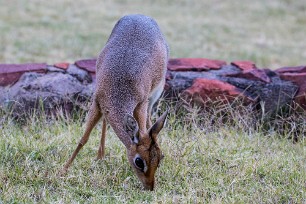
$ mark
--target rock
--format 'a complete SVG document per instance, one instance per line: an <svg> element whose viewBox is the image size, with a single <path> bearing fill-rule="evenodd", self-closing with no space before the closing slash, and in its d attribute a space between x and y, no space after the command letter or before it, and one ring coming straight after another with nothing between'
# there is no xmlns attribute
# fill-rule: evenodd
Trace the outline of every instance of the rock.
<svg viewBox="0 0 306 204"><path fill-rule="evenodd" d="M208 102L214 101L220 103L224 104L227 103L232 103L234 100L241 99L246 103L244 104L254 103L255 101L251 98L243 94L243 90L241 90L234 86L228 83L219 80L213 79L196 78L193 82L192 86L187 89L182 93L188 97L186 98L190 98L195 102L200 105L204 105Z"/></svg>
<svg viewBox="0 0 306 204"><path fill-rule="evenodd" d="M75 62L75 65L80 68L85 70L91 73L95 73L96 71L96 59L85 59L83 60L79 60Z"/></svg>
<svg viewBox="0 0 306 204"><path fill-rule="evenodd" d="M250 61L235 61L230 63L235 66L236 66L242 70L246 71L256 69L256 66L254 62Z"/></svg>
<svg viewBox="0 0 306 204"><path fill-rule="evenodd" d="M301 107L305 110L306 110L306 66L298 66L294 67L285 67L277 69L276 71L280 76L281 79L293 82L293 83L299 87L299 88L294 98L294 101Z"/></svg>
<svg viewBox="0 0 306 204"><path fill-rule="evenodd" d="M0 107L4 110L8 111L12 110L12 114L17 118L21 118L34 111L35 110L43 110L49 114L55 113L58 109L63 110L69 113L73 110L78 109L84 109L80 104L86 103L90 100L93 93L92 84L90 87L82 83L77 79L71 75L58 72L51 73L43 75L44 74L32 73L31 72L23 74L19 81L9 88L4 91L5 93L0 95Z"/></svg>
<svg viewBox="0 0 306 204"><path fill-rule="evenodd" d="M297 66L295 67L283 67L276 70L275 71L279 73L306 73L306 66Z"/></svg>
<svg viewBox="0 0 306 204"><path fill-rule="evenodd" d="M74 65L70 65L68 69L67 68L67 73L73 76L81 82L83 83L87 83L87 84L92 82L92 78L87 71L80 69L76 66Z"/></svg>
<svg viewBox="0 0 306 204"><path fill-rule="evenodd" d="M186 89L190 87L195 79L199 78L212 79L216 79L220 80L223 76L224 75L232 73L237 73L242 72L238 68L232 65L223 65L220 69L216 70L212 70L199 72L189 71L170 71L168 70L166 74L166 85L167 89L165 91L165 96L168 98L179 97L178 94L182 92Z"/></svg>
<svg viewBox="0 0 306 204"><path fill-rule="evenodd" d="M48 65L47 68L47 72L59 72L63 73L67 72L63 69Z"/></svg>
<svg viewBox="0 0 306 204"><path fill-rule="evenodd" d="M232 77L244 78L246 79L258 81L262 81L268 83L272 82L271 81L267 74L266 75L266 71L258 69L251 69L247 70L243 70L242 72L230 74L225 75L225 76Z"/></svg>
<svg viewBox="0 0 306 204"><path fill-rule="evenodd" d="M286 72L281 74L280 77L284 80L290 81L297 85L299 88L296 95L295 94L294 101L298 104L302 107L302 108L306 110L306 69L304 73L298 73Z"/></svg>
<svg viewBox="0 0 306 204"><path fill-rule="evenodd" d="M198 104L202 101L204 106L207 100L206 95L213 99L221 98L221 100L230 102L233 100L228 100L239 96L246 104L253 104L253 107L258 109L262 108L264 114L269 115L278 112L280 108L290 104L298 87L291 82L280 79L279 75L272 71L256 69L243 70L231 64L232 65L223 65L219 70L211 70L199 72L185 71L169 71L167 75L168 80L166 85L165 94L166 98L178 100L181 97L179 93L184 93L189 96L196 97L193 101Z"/></svg>
<svg viewBox="0 0 306 204"><path fill-rule="evenodd" d="M47 69L47 65L44 63L31 63L27 64L0 64L0 86L6 86L12 84L14 84L20 78L22 74L26 72L30 72L45 73Z"/></svg>
<svg viewBox="0 0 306 204"><path fill-rule="evenodd" d="M305 66L295 67L291 69L286 67L274 71L267 69L258 69L254 63L249 61L237 61L227 64L223 61L217 60L210 60L203 58L169 59L164 97L173 101L192 99L191 102L204 106L210 101L216 100L223 103L229 103L236 102L237 98L245 104L252 106L253 110L257 109L266 116L276 113L283 107L289 106L294 99L298 103L306 110L306 79ZM95 87L96 78L95 67L96 59L89 59L87 60L80 60L72 64L67 67L67 63L60 63L50 66L43 64L13 65L0 65L0 82L6 85L17 81L22 74L22 76L18 82L8 87L4 87L0 85L0 108L9 111L12 109L14 116L19 117L24 113L28 113L43 106L47 113L52 113L59 109L65 110L68 113L75 109L83 109L87 110L87 105L92 97ZM29 70L33 70L40 73L29 72ZM13 66L13 70L8 68Z"/></svg>
<svg viewBox="0 0 306 204"><path fill-rule="evenodd" d="M219 69L222 67L220 66L226 65L226 62L225 61L217 60L213 60L202 58L181 58L177 59L170 59L168 63L168 70L175 71L206 71L212 69Z"/></svg>
<svg viewBox="0 0 306 204"><path fill-rule="evenodd" d="M58 63L54 64L54 67L62 69L67 70L69 66L69 63L63 62L62 63Z"/></svg>
<svg viewBox="0 0 306 204"><path fill-rule="evenodd" d="M268 116L276 113L283 107L287 106L291 104L298 87L291 82L282 80L277 76L271 77L271 82L267 83L260 81L255 81L242 78L229 77L225 78L225 81L243 90L244 90L244 94L254 99L257 99L257 103L253 105L258 109L262 109L260 111Z"/></svg>

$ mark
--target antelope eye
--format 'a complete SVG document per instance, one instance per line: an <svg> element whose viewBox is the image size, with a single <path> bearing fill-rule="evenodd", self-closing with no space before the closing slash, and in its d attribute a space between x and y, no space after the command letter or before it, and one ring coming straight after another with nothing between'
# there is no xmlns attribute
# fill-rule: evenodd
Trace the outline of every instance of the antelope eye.
<svg viewBox="0 0 306 204"><path fill-rule="evenodd" d="M144 168L144 163L142 159L138 157L139 158L136 158L134 162L137 168L141 169L143 172Z"/></svg>

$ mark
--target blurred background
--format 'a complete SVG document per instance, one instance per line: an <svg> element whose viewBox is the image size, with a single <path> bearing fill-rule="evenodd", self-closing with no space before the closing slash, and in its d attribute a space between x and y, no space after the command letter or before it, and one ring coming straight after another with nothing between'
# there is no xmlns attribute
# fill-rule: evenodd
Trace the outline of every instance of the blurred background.
<svg viewBox="0 0 306 204"><path fill-rule="evenodd" d="M159 24L170 46L171 52L171 58L182 57L200 57L225 60L229 62L236 60L252 60L261 68L268 67L273 69L283 66L306 65L306 0L259 0L255 1L245 0L225 1L217 0L213 1L203 0L152 0L148 1L136 0L54 0L50 1L42 0L0 0L0 63L46 62L50 64L63 61L72 62L78 59L96 57L106 42L116 21L124 15L132 13L141 13L153 17Z"/></svg>

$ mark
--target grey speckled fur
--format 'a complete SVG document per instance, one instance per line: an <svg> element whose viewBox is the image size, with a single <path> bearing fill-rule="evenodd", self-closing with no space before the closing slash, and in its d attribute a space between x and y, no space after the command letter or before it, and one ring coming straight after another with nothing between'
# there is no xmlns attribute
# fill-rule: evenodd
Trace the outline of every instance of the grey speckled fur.
<svg viewBox="0 0 306 204"><path fill-rule="evenodd" d="M115 26L108 41L98 57L97 66L97 75L96 100L101 110L106 117L108 121L115 130L118 136L126 146L129 144L125 136L121 136L118 129L121 129L123 118L127 113L133 115L136 106L144 101L149 100L155 87L159 85L163 90L163 86L165 77L168 58L168 46L157 24L152 18L142 15L129 15L121 18ZM151 101L151 105L156 101Z"/></svg>

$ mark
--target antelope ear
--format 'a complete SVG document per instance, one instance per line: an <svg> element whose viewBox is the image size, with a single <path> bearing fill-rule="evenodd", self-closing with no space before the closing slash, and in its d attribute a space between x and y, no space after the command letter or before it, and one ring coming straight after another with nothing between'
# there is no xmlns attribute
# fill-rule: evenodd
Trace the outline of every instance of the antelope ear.
<svg viewBox="0 0 306 204"><path fill-rule="evenodd" d="M163 115L159 117L152 127L148 130L149 134L149 135L155 143L157 140L157 136L161 130L164 126L167 116L168 112L168 110L166 111L162 114Z"/></svg>
<svg viewBox="0 0 306 204"><path fill-rule="evenodd" d="M128 134L133 142L136 144L138 144L139 140L139 127L137 122L134 117L128 114L127 113L124 119L124 126L125 130Z"/></svg>

